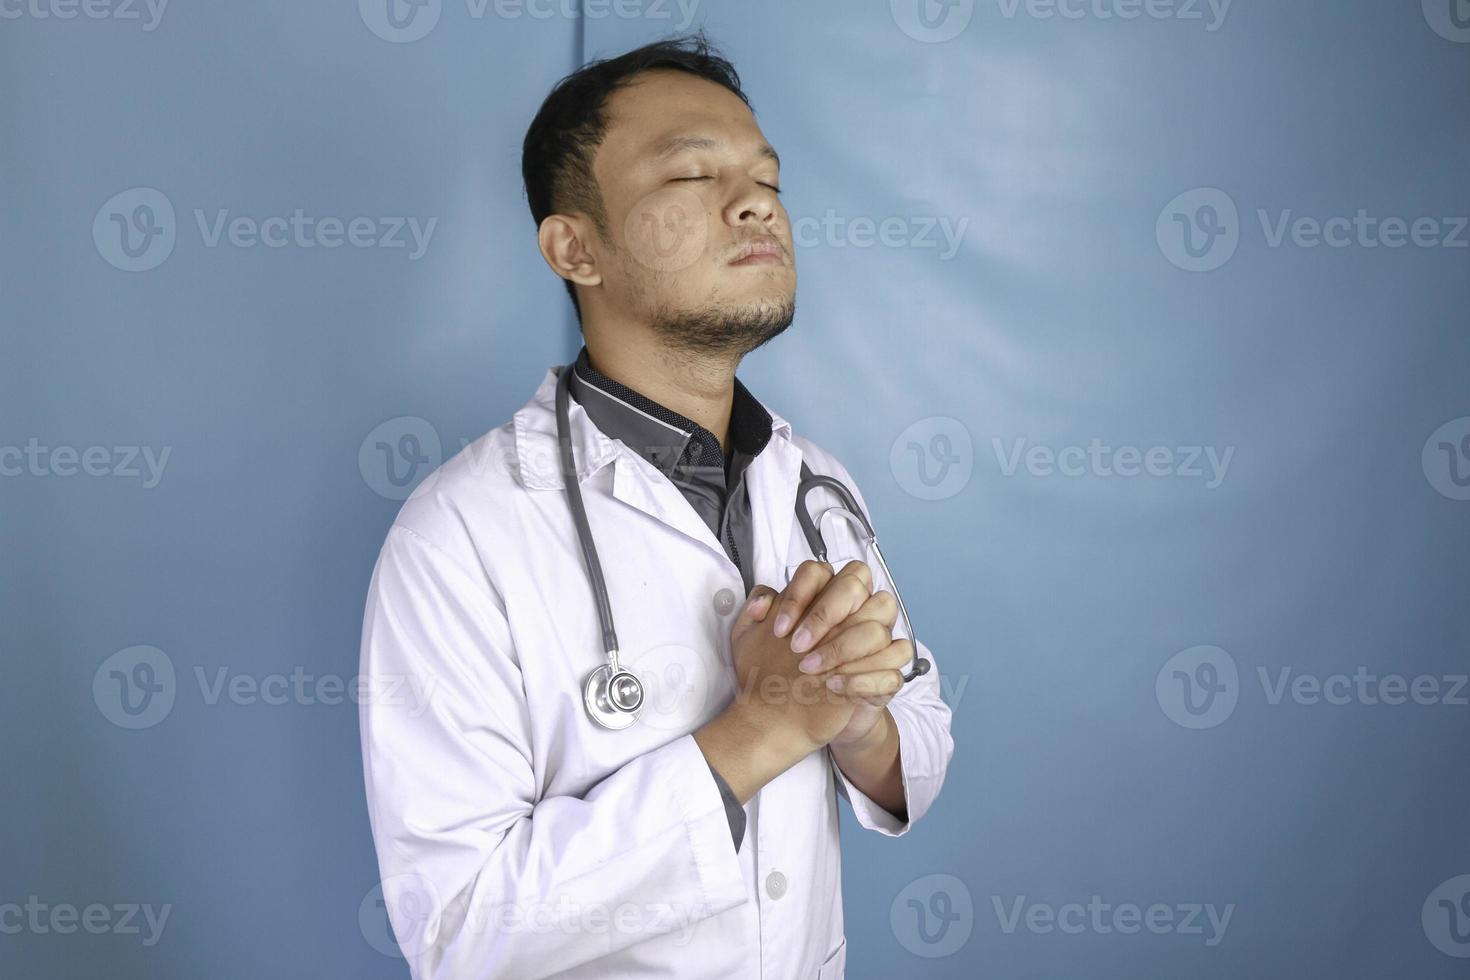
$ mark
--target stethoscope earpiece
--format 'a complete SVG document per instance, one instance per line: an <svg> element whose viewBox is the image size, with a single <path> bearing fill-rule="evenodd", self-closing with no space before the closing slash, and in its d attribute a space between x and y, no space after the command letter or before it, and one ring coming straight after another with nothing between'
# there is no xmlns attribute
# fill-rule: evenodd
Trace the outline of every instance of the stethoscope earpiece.
<svg viewBox="0 0 1470 980"><path fill-rule="evenodd" d="M911 671L902 675L905 683L911 682L921 676L927 674L932 666L932 662L927 658L918 657Z"/></svg>

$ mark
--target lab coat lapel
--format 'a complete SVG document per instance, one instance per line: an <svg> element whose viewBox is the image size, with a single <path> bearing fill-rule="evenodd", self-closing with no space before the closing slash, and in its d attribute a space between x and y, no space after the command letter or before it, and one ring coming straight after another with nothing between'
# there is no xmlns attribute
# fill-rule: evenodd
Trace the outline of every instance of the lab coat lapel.
<svg viewBox="0 0 1470 980"><path fill-rule="evenodd" d="M564 483L561 471L555 412L555 393L559 368L548 369L533 398L513 415L517 475L522 485L529 489L564 490ZM618 444L606 438L588 419L584 409L574 399L569 406L570 432L579 483L585 482L587 478L617 455Z"/></svg>
<svg viewBox="0 0 1470 980"><path fill-rule="evenodd" d="M780 588L785 582L785 567L794 517L795 498L803 455L790 437L790 424L763 404L772 419L772 435L764 450L748 465L744 476L752 512L752 540L755 556L754 582ZM679 490L667 477L631 450L625 450L615 459L613 496L725 556L723 546Z"/></svg>
<svg viewBox="0 0 1470 980"><path fill-rule="evenodd" d="M583 407L573 399L567 410L579 481L585 497L589 492L589 478L606 463L613 462L612 497L722 555L724 550L704 521L668 478L618 440L610 439L594 425ZM564 367L549 369L532 399L514 415L517 459L522 484L533 489L564 489L556 436L555 397L557 376Z"/></svg>
<svg viewBox="0 0 1470 980"><path fill-rule="evenodd" d="M773 430L771 438L764 450L752 461L745 474L751 504L753 539L756 564L754 580L779 590L785 583L785 566L794 516L796 490L799 482L802 454L790 437L790 425L772 411Z"/></svg>
<svg viewBox="0 0 1470 980"><path fill-rule="evenodd" d="M724 554L723 548L709 527L675 485L663 474L629 449L624 448L615 460L612 492L614 497L720 554Z"/></svg>

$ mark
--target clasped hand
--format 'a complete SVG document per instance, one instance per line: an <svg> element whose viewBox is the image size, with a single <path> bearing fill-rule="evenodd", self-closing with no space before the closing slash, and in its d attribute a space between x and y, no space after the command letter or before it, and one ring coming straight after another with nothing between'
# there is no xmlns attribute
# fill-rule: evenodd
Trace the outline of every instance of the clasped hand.
<svg viewBox="0 0 1470 980"><path fill-rule="evenodd" d="M738 687L736 696L768 723L787 727L814 748L857 744L874 731L888 701L903 685L902 669L913 657L912 641L891 636L898 614L898 602L888 590L874 593L872 571L863 561L851 561L835 574L828 563L811 560L802 563L780 594L766 586L755 586L732 627L731 643Z"/></svg>

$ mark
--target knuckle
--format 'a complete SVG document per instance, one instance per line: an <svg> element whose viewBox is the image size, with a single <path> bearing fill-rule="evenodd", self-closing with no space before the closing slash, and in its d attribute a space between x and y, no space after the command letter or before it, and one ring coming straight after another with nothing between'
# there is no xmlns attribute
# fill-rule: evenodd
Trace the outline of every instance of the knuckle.
<svg viewBox="0 0 1470 980"><path fill-rule="evenodd" d="M823 602L816 602L808 611L802 624L815 631L819 629L824 630L831 626L833 618L827 604Z"/></svg>
<svg viewBox="0 0 1470 980"><path fill-rule="evenodd" d="M841 632L831 643L832 653L828 660L838 664L848 663L860 658L862 654L862 646L857 637L857 629L848 629Z"/></svg>
<svg viewBox="0 0 1470 980"><path fill-rule="evenodd" d="M833 574L831 564L814 559L805 559L797 569L796 576L823 580L830 579Z"/></svg>
<svg viewBox="0 0 1470 980"><path fill-rule="evenodd" d="M865 581L857 575L846 575L842 586L846 593L851 599L858 600L858 605L868 600L871 590L871 583Z"/></svg>

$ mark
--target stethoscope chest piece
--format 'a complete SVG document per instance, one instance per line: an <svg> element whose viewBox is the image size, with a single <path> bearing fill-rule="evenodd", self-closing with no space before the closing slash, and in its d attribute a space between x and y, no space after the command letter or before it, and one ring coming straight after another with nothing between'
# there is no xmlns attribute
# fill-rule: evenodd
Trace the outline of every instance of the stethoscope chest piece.
<svg viewBox="0 0 1470 980"><path fill-rule="evenodd" d="M606 729L619 730L629 727L635 720L643 704L644 692L642 683L637 676L627 669L616 669L610 664L603 664L589 673L584 686L584 700L587 711L593 720Z"/></svg>

